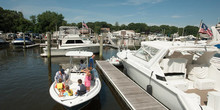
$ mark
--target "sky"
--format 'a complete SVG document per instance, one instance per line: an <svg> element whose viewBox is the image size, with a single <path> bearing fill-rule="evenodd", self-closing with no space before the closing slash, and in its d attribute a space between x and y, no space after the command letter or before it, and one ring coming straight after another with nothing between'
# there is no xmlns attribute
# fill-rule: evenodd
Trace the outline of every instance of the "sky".
<svg viewBox="0 0 220 110"><path fill-rule="evenodd" d="M209 27L216 25L220 16L220 11L219 13L220 8L219 3L220 5L220 0L0 0L0 8L12 10L21 11L24 15L25 18L29 19L31 15L36 15L41 14L46 11L52 11L63 15L65 20L69 23L78 23L83 21L86 22L104 21L113 24L114 26L117 21L121 26L121 24L138 23L145 23L150 26L155 25L159 26L162 25L167 25L180 27L184 27L188 25L196 26L200 26L201 19Z"/></svg>

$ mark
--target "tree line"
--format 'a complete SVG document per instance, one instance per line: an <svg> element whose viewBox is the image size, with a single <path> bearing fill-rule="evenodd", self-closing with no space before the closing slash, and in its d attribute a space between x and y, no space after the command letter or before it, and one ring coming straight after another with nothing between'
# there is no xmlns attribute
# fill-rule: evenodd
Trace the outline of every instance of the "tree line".
<svg viewBox="0 0 220 110"><path fill-rule="evenodd" d="M82 26L82 22L76 23L68 23L64 20L64 16L55 12L47 11L37 15L33 15L28 19L24 18L23 13L18 11L4 9L0 6L0 31L7 32L15 32L13 33L20 32L28 32L37 33L54 32L58 28L61 26L76 26L79 28L83 27ZM154 25L155 26L149 26L145 23L129 23L128 25L122 24L121 25L117 22L113 25L109 23L102 21L103 22L97 21L95 22L88 22L86 23L88 27L92 29L94 33L100 33L100 29L103 28L110 28L112 32L113 31L124 30L122 29L129 30L134 30L135 32L143 34L160 33L170 36L172 34L177 32L181 35L192 35L196 36L199 28L196 26L191 26L189 25L183 28L179 28L175 26L163 25L158 26Z"/></svg>

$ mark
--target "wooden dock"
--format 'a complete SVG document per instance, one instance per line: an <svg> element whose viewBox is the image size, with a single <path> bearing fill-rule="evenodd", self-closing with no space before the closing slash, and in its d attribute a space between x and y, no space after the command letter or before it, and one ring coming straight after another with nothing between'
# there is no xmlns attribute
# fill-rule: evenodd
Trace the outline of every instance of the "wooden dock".
<svg viewBox="0 0 220 110"><path fill-rule="evenodd" d="M111 84L127 105L131 110L167 110L167 108L165 107L150 95L135 83L130 79L123 73L115 67L108 62L106 61L97 61L96 59L96 63L106 78Z"/></svg>

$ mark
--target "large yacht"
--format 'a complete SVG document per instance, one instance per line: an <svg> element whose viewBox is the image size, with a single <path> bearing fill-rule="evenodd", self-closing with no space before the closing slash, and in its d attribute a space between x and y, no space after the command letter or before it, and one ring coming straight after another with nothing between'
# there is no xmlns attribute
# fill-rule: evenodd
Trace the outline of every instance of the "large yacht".
<svg viewBox="0 0 220 110"><path fill-rule="evenodd" d="M133 80L150 94L167 107L172 110L220 110L220 72L215 66L210 63L210 60L213 56L218 50L217 48L211 45L207 45L195 44L187 42L183 42L155 41L147 41L141 43L141 47L136 51L125 50L116 54L122 61L122 63L125 69L125 73Z"/></svg>
<svg viewBox="0 0 220 110"><path fill-rule="evenodd" d="M99 43L92 43L90 40L82 38L79 36L79 32L77 28L78 27L68 26L61 26L59 29L59 35L58 42L57 40L58 46L56 47L52 47L51 50L51 56L65 56L65 53L69 51L90 51L94 53L98 53L99 51ZM41 56L47 56L47 48L43 48L43 54L42 52Z"/></svg>

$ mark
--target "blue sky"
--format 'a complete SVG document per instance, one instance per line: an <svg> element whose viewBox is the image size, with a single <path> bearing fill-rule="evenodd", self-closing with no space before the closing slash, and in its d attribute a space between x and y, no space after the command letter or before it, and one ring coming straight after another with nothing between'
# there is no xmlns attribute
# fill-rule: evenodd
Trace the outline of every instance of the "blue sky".
<svg viewBox="0 0 220 110"><path fill-rule="evenodd" d="M77 23L83 20L86 22L105 21L114 25L116 21L120 24L138 23L145 23L150 26L154 25L158 25L158 26L163 24L181 27L188 25L200 26L199 25L202 18L203 22L210 27L210 26L215 25L220 17L220 11L219 13L220 8L219 3L220 5L220 0L0 0L0 6L6 9L21 11L28 20L31 15L38 15L47 10L56 12L63 15L65 20L69 23Z"/></svg>

